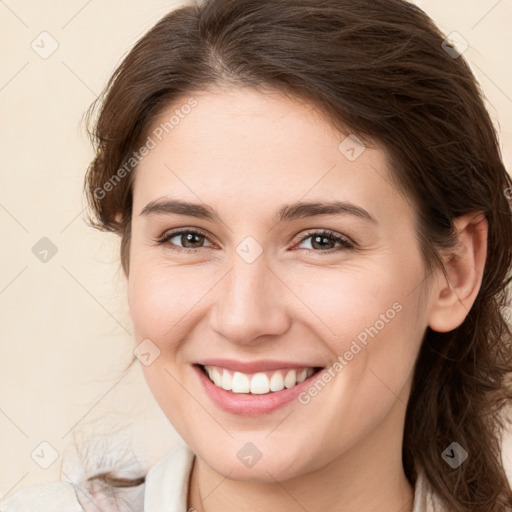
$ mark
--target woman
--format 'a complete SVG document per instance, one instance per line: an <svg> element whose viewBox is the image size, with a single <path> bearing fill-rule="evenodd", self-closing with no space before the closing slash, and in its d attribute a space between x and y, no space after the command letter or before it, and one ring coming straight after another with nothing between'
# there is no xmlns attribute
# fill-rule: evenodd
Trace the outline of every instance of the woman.
<svg viewBox="0 0 512 512"><path fill-rule="evenodd" d="M420 9L401 0L208 0L172 11L140 39L109 81L93 131L97 152L85 179L95 227L121 235L121 260L128 283L128 304L136 336L135 360L139 359L152 394L185 443L162 458L145 476L131 480L112 473L91 476L91 487L59 487L63 510L118 510L142 510L142 503L114 501L144 483L144 511L319 510L437 511L512 511L512 492L500 459L500 435L506 423L503 409L510 404L511 332L503 316L512 260L511 180L502 162L497 138L473 76L462 56ZM21 511L30 500L21 491L3 505L4 512Z"/></svg>

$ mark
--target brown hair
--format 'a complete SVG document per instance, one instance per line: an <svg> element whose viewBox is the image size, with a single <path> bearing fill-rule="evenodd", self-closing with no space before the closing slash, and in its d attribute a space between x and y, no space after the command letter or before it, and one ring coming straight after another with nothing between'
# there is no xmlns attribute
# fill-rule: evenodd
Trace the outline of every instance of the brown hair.
<svg viewBox="0 0 512 512"><path fill-rule="evenodd" d="M506 195L512 191L512 182L502 162L497 135L484 104L483 96L468 64L421 9L402 0L208 0L184 5L165 16L139 40L110 78L103 94L87 113L89 122L98 103L102 106L91 133L97 152L87 172L85 188L92 211L91 225L121 235L121 262L128 275L133 176L136 169L119 173L147 137L149 128L165 108L214 85L273 89L316 105L338 129L357 134L361 139L378 141L389 155L389 166L399 189L413 201L417 217L416 231L427 270L443 267L440 253L455 247L454 219L469 212L484 211L489 226L487 259L479 294L463 323L451 332L439 333L427 328L415 368L411 395L407 407L403 445L403 465L407 477L413 486L421 467L439 498L453 511L482 512L512 510L512 492L501 461L500 437L506 424L502 409L512 403L512 391L506 378L512 374L511 330L503 316L507 301L506 288L512 261L512 209ZM470 454L468 460L453 470L440 454L455 440Z"/></svg>

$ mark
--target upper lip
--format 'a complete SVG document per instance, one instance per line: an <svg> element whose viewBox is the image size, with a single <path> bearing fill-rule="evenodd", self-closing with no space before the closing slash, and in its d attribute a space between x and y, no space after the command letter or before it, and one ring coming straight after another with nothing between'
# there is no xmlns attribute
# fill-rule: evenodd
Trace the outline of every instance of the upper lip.
<svg viewBox="0 0 512 512"><path fill-rule="evenodd" d="M205 366L214 366L249 374L253 373L277 370L287 368L316 368L321 367L318 365L314 365L307 363L291 362L272 360L262 360L246 362L229 359L215 358L210 358L198 361L197 364Z"/></svg>

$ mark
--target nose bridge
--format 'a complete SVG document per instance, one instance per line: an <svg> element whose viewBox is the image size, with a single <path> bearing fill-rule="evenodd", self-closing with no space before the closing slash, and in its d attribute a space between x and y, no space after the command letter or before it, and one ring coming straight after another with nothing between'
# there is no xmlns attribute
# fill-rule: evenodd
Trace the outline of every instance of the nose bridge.
<svg viewBox="0 0 512 512"><path fill-rule="evenodd" d="M242 251L233 254L230 271L223 281L212 319L212 328L226 338L237 343L249 343L263 335L274 335L287 331L287 314L283 305L286 301L279 301L279 294L283 291L279 285L279 281L269 267L267 260L262 253L252 261L246 257Z"/></svg>

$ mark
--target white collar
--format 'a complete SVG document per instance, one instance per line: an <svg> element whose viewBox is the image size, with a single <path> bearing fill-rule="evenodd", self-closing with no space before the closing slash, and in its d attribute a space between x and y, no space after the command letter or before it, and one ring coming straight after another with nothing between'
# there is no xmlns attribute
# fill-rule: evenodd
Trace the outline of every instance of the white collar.
<svg viewBox="0 0 512 512"><path fill-rule="evenodd" d="M189 447L183 442L179 442L170 452L151 467L146 476L145 483L144 508L144 512L183 512L187 510L187 500L190 475L195 455Z"/></svg>

